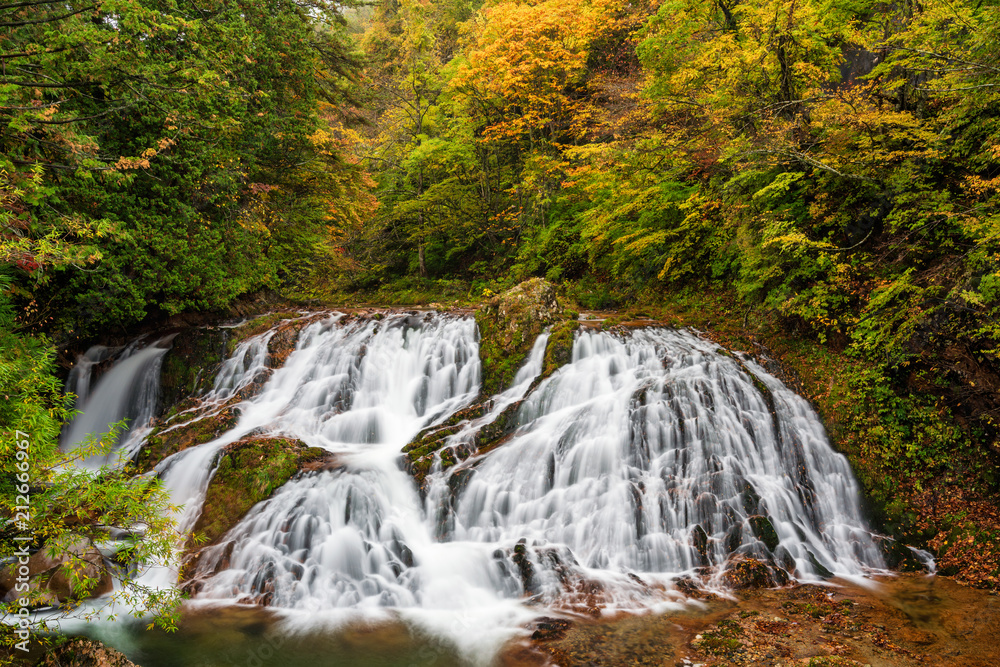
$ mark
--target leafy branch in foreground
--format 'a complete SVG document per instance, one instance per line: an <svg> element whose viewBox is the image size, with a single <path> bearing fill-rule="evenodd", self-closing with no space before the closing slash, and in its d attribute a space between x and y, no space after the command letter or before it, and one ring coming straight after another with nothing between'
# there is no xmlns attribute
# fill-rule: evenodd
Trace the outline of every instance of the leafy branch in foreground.
<svg viewBox="0 0 1000 667"><path fill-rule="evenodd" d="M104 467L95 471L74 465L77 461L109 453L124 425L118 423L100 440L93 438L68 452L59 449L58 439L62 423L73 415L70 396L62 394L54 365L54 352L45 338L15 334L13 317L5 289L0 295L0 437L0 598L0 614L29 618L25 624L31 632L45 632L49 627L41 617L29 617L23 610L47 608L59 615L85 619L128 613L138 617L151 616L154 624L167 629L174 628L179 591L159 590L140 581L141 568L169 565L178 541L173 517L178 508L171 506L168 493L154 477L134 476L129 468ZM0 635L0 646L9 648L25 640L6 625Z"/></svg>

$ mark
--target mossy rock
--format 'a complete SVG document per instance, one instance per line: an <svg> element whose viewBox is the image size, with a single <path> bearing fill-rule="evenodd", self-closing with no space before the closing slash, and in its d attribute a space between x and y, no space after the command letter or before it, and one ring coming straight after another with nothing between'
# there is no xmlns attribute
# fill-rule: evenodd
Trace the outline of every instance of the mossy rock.
<svg viewBox="0 0 1000 667"><path fill-rule="evenodd" d="M543 368L540 379L548 378L560 368L572 361L572 354L575 338L575 332L580 328L580 322L574 319L564 321L553 327L546 345Z"/></svg>
<svg viewBox="0 0 1000 667"><path fill-rule="evenodd" d="M780 587L788 584L790 579L786 571L754 558L737 555L729 559L722 577L723 583L733 590L739 590Z"/></svg>
<svg viewBox="0 0 1000 667"><path fill-rule="evenodd" d="M539 277L522 283L484 303L474 314L480 332L480 356L482 364L482 395L487 396L495 394L510 386L516 374L537 338L545 328L561 319L563 311L557 300L555 291L551 284Z"/></svg>
<svg viewBox="0 0 1000 667"><path fill-rule="evenodd" d="M213 327L184 329L173 339L170 350L165 354L161 367L160 399L159 414L168 414L177 404L191 397L200 395L212 388L218 370L226 356L226 330Z"/></svg>
<svg viewBox="0 0 1000 667"><path fill-rule="evenodd" d="M295 312L276 312L260 316L235 328L226 344L227 356L232 354L240 343L253 337L264 333L274 327L283 320L289 320L301 317L303 313Z"/></svg>
<svg viewBox="0 0 1000 667"><path fill-rule="evenodd" d="M202 536L209 545L216 541L233 527L256 504L268 498L300 470L331 469L337 465L332 454L320 448L311 448L296 440L277 438L247 438L226 446L207 489L201 514L192 533Z"/></svg>
<svg viewBox="0 0 1000 667"><path fill-rule="evenodd" d="M888 537L882 538L877 537L876 542L885 559L887 567L902 572L922 572L927 570L926 564L920 560L913 551L900 541Z"/></svg>
<svg viewBox="0 0 1000 667"><path fill-rule="evenodd" d="M503 442L518 429L521 423L518 417L519 411L523 401L518 401L508 406L491 422L480 429L475 435L475 445L478 453L485 453L495 448Z"/></svg>
<svg viewBox="0 0 1000 667"><path fill-rule="evenodd" d="M458 413L441 426L423 431L416 438L403 448L406 459L406 468L422 488L424 481L434 462L436 453L440 452L442 469L447 469L466 459L474 453L483 454L496 447L514 432L519 425L517 413L522 402L518 401L508 406L491 422L481 427L474 435L471 446L463 445L452 447L444 447L448 437L460 431L464 421L477 418L486 412L487 406L482 402Z"/></svg>
<svg viewBox="0 0 1000 667"><path fill-rule="evenodd" d="M752 533L766 546L769 551L774 552L779 544L779 538L769 518L762 515L754 515L747 518Z"/></svg>
<svg viewBox="0 0 1000 667"><path fill-rule="evenodd" d="M807 559L815 570L816 574L822 578L827 579L834 577L834 573L824 566L811 551L807 550Z"/></svg>
<svg viewBox="0 0 1000 667"><path fill-rule="evenodd" d="M402 449L405 453L418 452L418 456L437 449L446 437L458 432L460 426L463 422L480 418L486 411L486 404L481 402L458 411L442 423L427 428L423 430Z"/></svg>
<svg viewBox="0 0 1000 667"><path fill-rule="evenodd" d="M268 366L275 369L283 367L291 353L295 351L300 332L307 326L315 322L329 317L331 313L319 312L305 317L300 314L293 314L294 319L282 318L288 320L266 328L278 328L268 342ZM340 319L340 325L357 316L349 314Z"/></svg>
<svg viewBox="0 0 1000 667"><path fill-rule="evenodd" d="M470 407L460 411L443 423L424 430L403 448L406 469L422 485L439 451L443 469L447 469L468 457L472 452L485 453L505 442L520 425L517 416L522 400L509 405L494 420L477 431L471 444L471 450L460 447L442 450L448 437L460 431L463 423L480 417L488 412L490 398L510 386L537 338L548 325L555 323L547 342L542 371L525 393L530 394L540 382L571 361L575 335L580 323L574 319L559 321L567 314L561 309L551 285L540 279L532 279L486 302L475 314L480 333L480 354L483 366L483 376L480 400Z"/></svg>
<svg viewBox="0 0 1000 667"><path fill-rule="evenodd" d="M194 419L168 430L154 430L134 459L134 463L139 471L148 471L168 457L185 449L211 441L230 429L237 423L238 415L232 407L224 407L216 412L204 417Z"/></svg>

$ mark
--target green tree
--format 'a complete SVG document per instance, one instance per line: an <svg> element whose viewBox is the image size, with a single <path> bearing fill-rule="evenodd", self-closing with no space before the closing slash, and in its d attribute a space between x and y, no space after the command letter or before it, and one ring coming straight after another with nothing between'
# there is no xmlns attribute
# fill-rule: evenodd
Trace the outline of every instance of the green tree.
<svg viewBox="0 0 1000 667"><path fill-rule="evenodd" d="M352 61L340 38L338 6L324 1L161 3L150 0L108 0L97 5L49 3L18 9L16 15L34 18L11 22L3 43L8 73L0 82L2 134L7 190L23 194L5 201L7 258L33 269L34 256L54 242L95 247L83 255L97 263L82 272L77 262L32 271L48 309L42 316L62 311L77 329L88 330L109 322L127 324L150 314L223 306L237 295L262 286L276 286L294 261L290 254L314 255L326 224L323 213L290 204L320 182L302 175L356 169L312 141L322 124L317 113L321 99L337 99Z"/></svg>

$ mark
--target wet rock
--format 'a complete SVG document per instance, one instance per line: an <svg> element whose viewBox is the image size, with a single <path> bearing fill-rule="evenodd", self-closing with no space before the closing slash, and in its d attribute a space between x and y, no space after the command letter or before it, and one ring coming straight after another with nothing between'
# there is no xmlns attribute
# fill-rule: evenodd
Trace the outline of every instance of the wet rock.
<svg viewBox="0 0 1000 667"><path fill-rule="evenodd" d="M566 619L547 617L542 617L530 623L527 629L532 632L531 637L532 641L550 641L563 638L572 626L572 622Z"/></svg>
<svg viewBox="0 0 1000 667"><path fill-rule="evenodd" d="M832 578L835 574L822 564L812 552L807 550L807 559L813 567L816 574L821 577L827 579Z"/></svg>
<svg viewBox="0 0 1000 667"><path fill-rule="evenodd" d="M453 473L448 479L447 485L449 490L449 503L452 508L456 507L459 498L476 471L472 468L464 468Z"/></svg>
<svg viewBox="0 0 1000 667"><path fill-rule="evenodd" d="M691 532L692 545L699 557L700 565L709 565L710 561L708 553L708 536L704 529L699 525L695 525Z"/></svg>
<svg viewBox="0 0 1000 667"><path fill-rule="evenodd" d="M788 572L793 573L796 569L796 563L794 558L790 552L783 546L779 546L774 552L774 562Z"/></svg>
<svg viewBox="0 0 1000 667"><path fill-rule="evenodd" d="M760 515L752 515L747 520L752 533L766 546L769 551L774 552L779 543L779 539L771 522L766 516Z"/></svg>
<svg viewBox="0 0 1000 667"><path fill-rule="evenodd" d="M888 537L877 536L876 542L889 568L902 572L927 572L927 566L912 549L898 541Z"/></svg>
<svg viewBox="0 0 1000 667"><path fill-rule="evenodd" d="M723 583L731 589L739 590L780 587L789 583L789 576L783 569L768 564L760 560L740 555L735 555L727 562L725 571L722 576Z"/></svg>
<svg viewBox="0 0 1000 667"><path fill-rule="evenodd" d="M741 503L745 513L749 515L759 514L760 496L749 482L744 482L744 488L740 495Z"/></svg>
<svg viewBox="0 0 1000 667"><path fill-rule="evenodd" d="M295 350L299 335L302 329L315 321L329 317L329 313L317 313L306 317L296 314L295 318L281 323L277 327L277 331L273 334L268 343L268 366L275 369L283 366L291 354Z"/></svg>
<svg viewBox="0 0 1000 667"><path fill-rule="evenodd" d="M513 550L512 559L518 569L523 588L526 594L531 595L537 592L534 574L534 567L529 557L525 538L521 538L517 543Z"/></svg>
<svg viewBox="0 0 1000 667"><path fill-rule="evenodd" d="M51 546L44 546L27 559L29 591L16 591L17 578L20 573L18 564L8 565L0 569L0 595L6 604L23 597L33 598L39 607L69 601L101 596L112 591L113 584L111 574L103 556L87 538L79 536L51 555ZM73 580L89 580L90 584L86 590L74 591Z"/></svg>
<svg viewBox="0 0 1000 667"><path fill-rule="evenodd" d="M56 648L37 663L39 667L136 667L135 663L128 660L124 654L97 641L81 638L76 638L63 645Z"/></svg>
<svg viewBox="0 0 1000 667"><path fill-rule="evenodd" d="M743 543L743 534L742 525L736 524L730 527L724 541L726 552L731 554L737 551Z"/></svg>
<svg viewBox="0 0 1000 667"><path fill-rule="evenodd" d="M226 340L229 330L216 327L199 327L181 330L173 340L170 348L163 359L161 367L160 403L159 416L163 417L174 406L189 398L199 396L212 388L217 373L226 356Z"/></svg>

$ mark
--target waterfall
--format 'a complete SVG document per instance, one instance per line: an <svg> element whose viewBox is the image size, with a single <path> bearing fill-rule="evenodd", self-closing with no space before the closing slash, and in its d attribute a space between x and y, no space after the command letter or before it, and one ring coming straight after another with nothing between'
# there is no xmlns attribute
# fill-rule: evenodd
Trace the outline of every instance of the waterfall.
<svg viewBox="0 0 1000 667"><path fill-rule="evenodd" d="M84 354L79 356L69 373L64 391L69 394L75 395L75 406L81 408L85 405L89 394L93 371L94 367L103 362L122 349L98 345L89 348Z"/></svg>
<svg viewBox="0 0 1000 667"><path fill-rule="evenodd" d="M780 563L809 580L825 568L839 575L859 575L884 564L859 512L859 489L844 458L831 450L820 422L807 403L751 362L744 364L768 389L763 394L742 366L688 332L646 329L624 339L602 332L582 332L575 342L572 361L534 391L521 407L517 420L523 425L514 438L473 466L456 505L452 540L490 543L513 552L520 541L525 559L531 562L531 589L554 601L584 580L595 581L610 601L630 608L649 595L635 579L649 583L703 566L720 565L736 553ZM753 530L767 520L779 539L770 549Z"/></svg>
<svg viewBox="0 0 1000 667"><path fill-rule="evenodd" d="M129 458L141 443L155 414L159 395L159 382L160 368L168 340L163 339L145 347L140 347L143 341L138 341L124 349L111 367L100 378L94 388L90 387L93 366L111 357L114 350L101 346L91 347L72 369L67 382L67 390L77 394L76 408L81 412L64 429L60 443L63 450L70 451L79 446L90 436L100 437L108 433L110 425L126 419L126 430L119 435L116 445L107 454L92 456L81 461L81 465L95 469L107 463L116 463L120 457Z"/></svg>
<svg viewBox="0 0 1000 667"><path fill-rule="evenodd" d="M541 335L511 387L486 401L479 417L459 424L446 442L475 448L475 431L512 410L517 429L501 444L446 469L439 459L425 479L423 497L400 463L400 450L423 429L443 422L478 398L480 372L474 319L428 314L365 319L335 315L305 326L283 368L265 371L269 332L241 343L218 375L205 403L226 401L269 372L258 394L240 402L235 426L215 440L175 454L156 467L175 502L185 504L180 527L188 531L196 520L221 448L251 433L294 438L335 453L336 469L299 474L254 508L217 543L203 550L196 570L200 601L266 604L300 624L365 615L392 615L447 637L473 654L487 655L543 609L658 609L687 600L673 584L679 576L693 576L708 586L723 587L722 571L733 556L753 557L811 581L831 573L852 578L883 570L884 562L859 510L860 491L845 458L831 450L820 421L809 405L753 361L732 355L689 332L650 328L619 334L582 329L575 337L570 363L539 382L548 334ZM162 571L145 583L170 583ZM105 394L104 379L90 400Z"/></svg>

